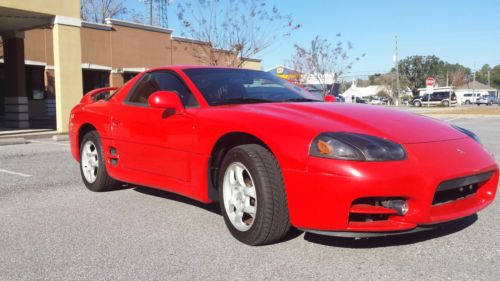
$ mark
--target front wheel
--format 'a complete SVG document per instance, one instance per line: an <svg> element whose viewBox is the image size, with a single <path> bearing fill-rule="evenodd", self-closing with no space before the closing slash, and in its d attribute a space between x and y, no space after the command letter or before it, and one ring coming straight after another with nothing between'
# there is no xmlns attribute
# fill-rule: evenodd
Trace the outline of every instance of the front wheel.
<svg viewBox="0 0 500 281"><path fill-rule="evenodd" d="M416 101L413 103L415 107L421 107L422 105L423 104L419 101Z"/></svg>
<svg viewBox="0 0 500 281"><path fill-rule="evenodd" d="M290 225L287 200L281 171L278 163L273 154L261 145L250 144L235 147L226 154L222 163L219 178L219 189L220 207L226 225L233 236L240 241L249 245L261 245L275 242L283 238L290 229Z"/></svg>
<svg viewBox="0 0 500 281"><path fill-rule="evenodd" d="M82 178L87 188L93 191L99 192L111 190L117 186L118 182L109 176L106 170L100 138L96 131L89 131L83 138L80 149L80 169Z"/></svg>
<svg viewBox="0 0 500 281"><path fill-rule="evenodd" d="M450 102L446 100L444 101L443 102L443 106L445 107L449 107L450 106Z"/></svg>

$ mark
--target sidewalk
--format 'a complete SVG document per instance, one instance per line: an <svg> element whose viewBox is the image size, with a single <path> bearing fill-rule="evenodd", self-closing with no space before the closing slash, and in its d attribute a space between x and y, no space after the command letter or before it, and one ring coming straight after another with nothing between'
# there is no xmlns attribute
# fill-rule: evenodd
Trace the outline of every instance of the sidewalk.
<svg viewBox="0 0 500 281"><path fill-rule="evenodd" d="M59 133L57 131L50 129L18 129L16 130L0 127L0 145L20 144L25 143L30 139L51 138L55 141L63 141L68 140L68 135Z"/></svg>

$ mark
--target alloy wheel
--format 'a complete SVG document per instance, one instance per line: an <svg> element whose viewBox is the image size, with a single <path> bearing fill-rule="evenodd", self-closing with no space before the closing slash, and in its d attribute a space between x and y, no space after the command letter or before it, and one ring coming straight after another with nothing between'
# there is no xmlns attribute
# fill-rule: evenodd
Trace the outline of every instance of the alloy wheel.
<svg viewBox="0 0 500 281"><path fill-rule="evenodd" d="M84 176L86 180L90 183L94 183L97 178L98 169L99 165L99 158L96 145L90 140L84 144L81 157L81 165Z"/></svg>
<svg viewBox="0 0 500 281"><path fill-rule="evenodd" d="M255 220L257 208L257 197L255 185L249 170L240 162L232 162L227 168L224 175L223 184L223 201L226 212L231 223L236 229L243 232L249 230L252 226Z"/></svg>

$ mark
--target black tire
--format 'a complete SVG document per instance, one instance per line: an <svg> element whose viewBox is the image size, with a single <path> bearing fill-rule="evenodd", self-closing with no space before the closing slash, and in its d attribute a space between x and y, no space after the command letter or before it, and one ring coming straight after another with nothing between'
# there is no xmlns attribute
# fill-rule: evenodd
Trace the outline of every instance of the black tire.
<svg viewBox="0 0 500 281"><path fill-rule="evenodd" d="M416 101L412 104L416 107L421 107L422 105L423 104L419 101Z"/></svg>
<svg viewBox="0 0 500 281"><path fill-rule="evenodd" d="M449 107L450 106L450 102L446 100L444 101L443 102L443 106L445 107Z"/></svg>
<svg viewBox="0 0 500 281"><path fill-rule="evenodd" d="M471 101L467 100L465 102L466 105L470 105L471 103Z"/></svg>
<svg viewBox="0 0 500 281"><path fill-rule="evenodd" d="M229 151L225 156L221 166L218 185L221 212L224 218L225 223L233 237L245 244L254 246L268 244L278 241L284 237L288 232L290 228L290 224L287 200L281 170L277 161L272 153L262 146L254 144L248 144L235 147ZM257 205L255 218L250 228L245 231L241 231L235 228L229 218L224 204L223 193L223 185L225 172L230 165L237 162L242 163L248 170L254 182L256 193Z"/></svg>
<svg viewBox="0 0 500 281"><path fill-rule="evenodd" d="M118 187L118 181L115 180L108 175L105 165L105 162L103 157L104 153L103 154L102 146L99 135L96 131L90 131L84 135L80 147L80 170L83 181L87 188L92 191L99 192L107 191L115 189ZM84 164L82 160L85 146L89 142L93 143L98 156L98 166L96 169L96 176L95 181L91 182L85 177L84 172Z"/></svg>

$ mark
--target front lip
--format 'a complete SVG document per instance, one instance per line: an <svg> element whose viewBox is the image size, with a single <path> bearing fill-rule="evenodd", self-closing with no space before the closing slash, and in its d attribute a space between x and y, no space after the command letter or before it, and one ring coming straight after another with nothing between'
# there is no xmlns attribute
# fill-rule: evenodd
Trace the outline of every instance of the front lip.
<svg viewBox="0 0 500 281"><path fill-rule="evenodd" d="M326 231L307 229L303 229L299 228L299 230L310 233L319 235L328 236L350 238L360 238L383 237L404 235L423 232L433 231L450 227L455 227L459 224L468 224L471 219L475 219L476 215L471 215L464 217L449 221L439 223L424 225L420 225L410 230L398 231L374 232L367 232L345 231Z"/></svg>

